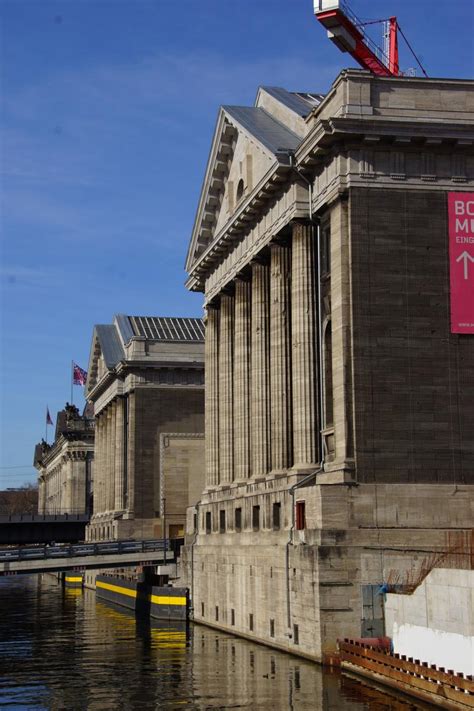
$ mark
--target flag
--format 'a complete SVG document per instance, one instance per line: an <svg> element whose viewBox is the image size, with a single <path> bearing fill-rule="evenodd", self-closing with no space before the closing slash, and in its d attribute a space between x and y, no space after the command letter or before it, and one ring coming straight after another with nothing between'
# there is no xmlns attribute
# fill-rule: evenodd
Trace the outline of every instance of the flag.
<svg viewBox="0 0 474 711"><path fill-rule="evenodd" d="M81 367L74 363L73 366L73 385L80 385L85 386L87 377L87 372L81 368Z"/></svg>
<svg viewBox="0 0 474 711"><path fill-rule="evenodd" d="M49 411L49 407L47 407L46 416L46 425L53 425L53 422Z"/></svg>

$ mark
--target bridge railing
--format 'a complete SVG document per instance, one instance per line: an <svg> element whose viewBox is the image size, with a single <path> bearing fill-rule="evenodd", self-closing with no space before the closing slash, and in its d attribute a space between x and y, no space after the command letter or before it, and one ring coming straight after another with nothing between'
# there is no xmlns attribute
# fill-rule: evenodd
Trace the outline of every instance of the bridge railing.
<svg viewBox="0 0 474 711"><path fill-rule="evenodd" d="M68 512L70 513L40 514L18 514L0 515L0 524L11 523L40 523L63 522L88 522L90 519L90 515L82 511L78 513Z"/></svg>
<svg viewBox="0 0 474 711"><path fill-rule="evenodd" d="M115 541L99 543L85 543L69 545L54 545L8 548L0 549L0 562L75 557L135 553L139 552L170 551L170 540L158 539L141 541Z"/></svg>

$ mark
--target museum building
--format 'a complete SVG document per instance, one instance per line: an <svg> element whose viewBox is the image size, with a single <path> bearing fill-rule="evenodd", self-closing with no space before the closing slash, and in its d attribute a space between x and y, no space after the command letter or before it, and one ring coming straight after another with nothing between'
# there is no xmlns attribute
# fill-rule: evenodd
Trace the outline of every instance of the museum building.
<svg viewBox="0 0 474 711"><path fill-rule="evenodd" d="M198 500L204 484L204 326L200 318L182 318L134 316L118 314L111 324L95 325L93 333L86 387L86 399L93 404L95 415L95 460L93 512L85 534L89 541L164 538L184 537L186 508Z"/></svg>
<svg viewBox="0 0 474 711"><path fill-rule="evenodd" d="M466 80L375 77L365 70L342 70L326 95L261 86L253 107L224 106L220 108L186 263L188 289L205 294L205 399L206 485L198 505L188 511L187 537L181 563L181 581L191 588L194 620L322 661L332 658L338 637L373 637L384 633L382 588L421 577L438 556L454 555L471 531L474 475L474 329L455 329L452 320L453 280L464 278L449 265L449 194L474 192L474 83Z"/></svg>

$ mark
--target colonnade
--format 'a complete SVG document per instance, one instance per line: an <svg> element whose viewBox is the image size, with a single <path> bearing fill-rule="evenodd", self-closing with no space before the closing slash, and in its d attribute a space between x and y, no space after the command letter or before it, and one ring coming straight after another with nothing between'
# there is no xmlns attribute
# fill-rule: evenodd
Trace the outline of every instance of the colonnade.
<svg viewBox="0 0 474 711"><path fill-rule="evenodd" d="M252 260L248 277L238 277L232 287L220 295L219 303L208 305L206 328L206 483L209 488L286 471L291 467L297 472L316 466L319 458L318 445L316 323L317 302L316 291L315 240L313 226L303 223L293 223L291 244L272 243L269 258Z"/></svg>
<svg viewBox="0 0 474 711"><path fill-rule="evenodd" d="M96 419L95 438L94 493L94 514L117 511L123 511L127 506L127 488L129 463L128 458L128 434L129 428L127 407L128 403L122 396L111 401L98 415Z"/></svg>

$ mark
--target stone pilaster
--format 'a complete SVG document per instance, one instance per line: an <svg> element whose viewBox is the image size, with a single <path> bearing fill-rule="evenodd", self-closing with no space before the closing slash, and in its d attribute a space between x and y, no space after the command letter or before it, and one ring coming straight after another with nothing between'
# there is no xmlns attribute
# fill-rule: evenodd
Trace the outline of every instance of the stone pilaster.
<svg viewBox="0 0 474 711"><path fill-rule="evenodd" d="M293 430L293 465L296 470L316 467L318 462L318 433L319 427L316 394L317 385L316 334L316 309L315 239L313 227L296 222L293 226L292 249L291 285L292 372Z"/></svg>
<svg viewBox="0 0 474 711"><path fill-rule="evenodd" d="M291 464L291 360L290 337L290 248L274 243L271 247L270 276L270 361L271 383L271 468L275 471L281 471L287 469Z"/></svg>
<svg viewBox="0 0 474 711"><path fill-rule="evenodd" d="M216 307L208 306L207 311L205 346L205 428L206 452L206 487L216 487L219 483L219 311Z"/></svg>
<svg viewBox="0 0 474 711"><path fill-rule="evenodd" d="M221 484L233 482L234 474L233 449L233 421L234 417L233 400L233 342L234 320L234 297L229 295L221 295L219 346L219 471Z"/></svg>
<svg viewBox="0 0 474 711"><path fill-rule="evenodd" d="M270 443L269 420L270 409L269 392L270 379L269 360L269 269L268 265L255 261L252 265L251 346L251 460L252 476L257 477L266 475L270 468L269 447Z"/></svg>
<svg viewBox="0 0 474 711"><path fill-rule="evenodd" d="M234 341L234 474L236 480L245 480L251 475L250 462L250 335L251 297L250 282L238 278L235 283L235 318Z"/></svg>
<svg viewBox="0 0 474 711"><path fill-rule="evenodd" d="M121 512L124 508L124 462L123 455L124 451L123 438L124 434L123 409L123 401L120 397L115 403L116 412L115 431L115 498L114 509Z"/></svg>

